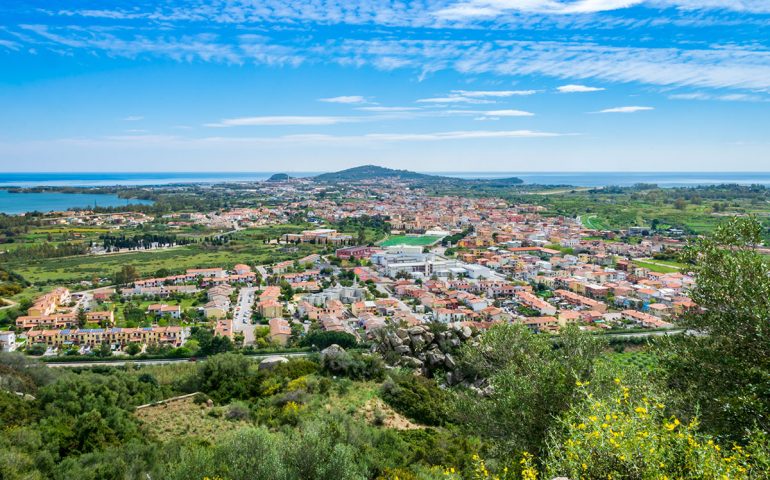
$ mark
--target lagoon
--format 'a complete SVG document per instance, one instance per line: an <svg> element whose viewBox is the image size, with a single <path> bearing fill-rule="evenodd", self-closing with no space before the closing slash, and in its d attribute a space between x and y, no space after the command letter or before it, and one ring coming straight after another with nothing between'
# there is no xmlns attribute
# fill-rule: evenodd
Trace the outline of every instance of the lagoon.
<svg viewBox="0 0 770 480"><path fill-rule="evenodd" d="M87 193L79 194L53 192L33 193L12 193L6 190L0 190L0 213L11 214L19 214L36 211L44 212L55 211L62 211L72 208L87 208L96 206L103 207L117 207L132 204L141 204L148 205L154 203L148 200L130 199L121 198L116 195Z"/></svg>

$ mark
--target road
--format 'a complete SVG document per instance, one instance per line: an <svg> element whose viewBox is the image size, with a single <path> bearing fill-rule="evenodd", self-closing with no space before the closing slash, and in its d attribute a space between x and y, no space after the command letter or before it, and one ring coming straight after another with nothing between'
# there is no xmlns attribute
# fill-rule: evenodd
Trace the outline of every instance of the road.
<svg viewBox="0 0 770 480"><path fill-rule="evenodd" d="M145 360L137 359L135 360L129 359L121 361L98 361L66 362L48 362L44 364L51 368L70 368L81 367L104 366L123 366L127 364L148 365L159 365L176 363L191 362L186 357L179 359L155 359ZM273 356L280 356L289 358L310 356L310 352L291 352L289 353L270 353L244 356L247 358L258 360ZM199 363L206 360L202 358L197 360Z"/></svg>
<svg viewBox="0 0 770 480"><path fill-rule="evenodd" d="M244 287L240 289L233 316L233 330L236 332L242 332L244 336L244 344L249 345L253 344L255 340L255 330L256 326L252 324L252 309L255 298L255 293L258 287Z"/></svg>

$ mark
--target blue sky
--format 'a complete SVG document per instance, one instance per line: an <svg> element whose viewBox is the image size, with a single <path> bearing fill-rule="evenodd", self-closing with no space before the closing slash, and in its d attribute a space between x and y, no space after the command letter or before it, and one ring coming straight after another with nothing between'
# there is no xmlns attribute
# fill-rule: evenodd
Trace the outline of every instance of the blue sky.
<svg viewBox="0 0 770 480"><path fill-rule="evenodd" d="M0 3L0 171L327 171L367 163L427 171L770 171L770 0L428 0L56 1L15 0Z"/></svg>

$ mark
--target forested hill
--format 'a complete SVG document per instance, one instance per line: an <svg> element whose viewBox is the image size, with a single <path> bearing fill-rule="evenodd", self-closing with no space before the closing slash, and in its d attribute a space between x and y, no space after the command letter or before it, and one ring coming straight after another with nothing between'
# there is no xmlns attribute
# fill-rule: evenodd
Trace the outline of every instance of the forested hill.
<svg viewBox="0 0 770 480"><path fill-rule="evenodd" d="M493 185L516 185L524 182L520 179L515 177L494 179L468 179L426 174L405 170L391 169L374 165L365 165L336 172L327 173L316 176L314 180L320 182L351 182L368 180L391 179L423 184L450 184L461 185L470 184Z"/></svg>

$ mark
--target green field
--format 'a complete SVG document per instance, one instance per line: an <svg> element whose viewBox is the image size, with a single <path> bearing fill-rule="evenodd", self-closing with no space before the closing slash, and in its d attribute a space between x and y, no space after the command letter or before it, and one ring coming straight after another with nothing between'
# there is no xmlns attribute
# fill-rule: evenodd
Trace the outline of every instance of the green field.
<svg viewBox="0 0 770 480"><path fill-rule="evenodd" d="M654 272L661 273L676 273L684 270L686 273L688 265L676 262L663 260L651 260L647 261L643 260L635 260L633 263L639 267L646 268Z"/></svg>
<svg viewBox="0 0 770 480"><path fill-rule="evenodd" d="M434 244L441 240L444 237L423 235L395 235L397 236L392 236L383 241L380 245L384 247L401 245L416 246L429 246Z"/></svg>

